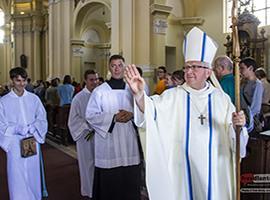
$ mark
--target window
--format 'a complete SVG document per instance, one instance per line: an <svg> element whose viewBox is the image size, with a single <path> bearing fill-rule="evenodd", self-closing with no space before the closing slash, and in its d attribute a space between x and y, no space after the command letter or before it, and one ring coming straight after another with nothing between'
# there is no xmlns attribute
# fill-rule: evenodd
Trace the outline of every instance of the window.
<svg viewBox="0 0 270 200"><path fill-rule="evenodd" d="M270 25L270 0L238 0L238 7L241 14L245 9L252 13L258 18L261 23L260 22L259 26L263 26ZM225 20L225 32L230 32L231 21L231 17L232 1L234 0L225 0L225 10L224 8L225 14L224 16Z"/></svg>
<svg viewBox="0 0 270 200"><path fill-rule="evenodd" d="M0 9L0 43L3 43L4 41L5 34L4 30L5 18L4 13L2 9Z"/></svg>

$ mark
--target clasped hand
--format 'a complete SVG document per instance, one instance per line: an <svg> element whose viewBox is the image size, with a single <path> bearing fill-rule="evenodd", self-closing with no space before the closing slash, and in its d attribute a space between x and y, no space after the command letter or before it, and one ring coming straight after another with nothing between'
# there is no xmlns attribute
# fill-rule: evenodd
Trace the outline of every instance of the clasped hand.
<svg viewBox="0 0 270 200"><path fill-rule="evenodd" d="M133 117L133 113L125 110L119 110L119 111L115 116L115 122L125 123L132 119Z"/></svg>
<svg viewBox="0 0 270 200"><path fill-rule="evenodd" d="M34 126L32 125L23 125L25 126L21 125L17 125L15 129L15 133L19 135L24 136L28 134L33 134L35 130Z"/></svg>

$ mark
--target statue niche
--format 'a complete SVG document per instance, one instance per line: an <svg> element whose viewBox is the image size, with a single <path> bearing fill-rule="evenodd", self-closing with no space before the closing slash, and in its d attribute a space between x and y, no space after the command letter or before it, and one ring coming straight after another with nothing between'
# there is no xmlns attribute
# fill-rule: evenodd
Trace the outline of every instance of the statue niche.
<svg viewBox="0 0 270 200"><path fill-rule="evenodd" d="M256 17L248 11L246 10L245 9L243 13L239 15L238 20L238 26L237 24L239 37L240 49L241 52L240 57L241 59L247 57L253 57L256 61L258 66L261 67L265 67L267 55L266 56L265 46L267 39L264 35L266 30L262 29L261 30L259 34L258 31L258 26L260 22L257 17ZM231 59L232 57L232 39L230 35L227 35L226 40L228 41L224 45L226 48L226 53Z"/></svg>
<svg viewBox="0 0 270 200"><path fill-rule="evenodd" d="M239 36L240 50L241 54L240 55L240 59L242 59L246 57L250 57L251 56L250 53L250 37L246 31L239 30L238 32Z"/></svg>

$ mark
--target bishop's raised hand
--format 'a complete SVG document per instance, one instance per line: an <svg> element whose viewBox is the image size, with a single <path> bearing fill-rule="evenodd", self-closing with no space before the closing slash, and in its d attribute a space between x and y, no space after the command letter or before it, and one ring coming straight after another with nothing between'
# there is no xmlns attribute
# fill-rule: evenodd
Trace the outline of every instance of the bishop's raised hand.
<svg viewBox="0 0 270 200"><path fill-rule="evenodd" d="M141 96L143 95L145 83L143 78L140 75L135 65L133 64L131 65L127 65L126 69L125 70L124 75L125 79L129 86L132 91L132 92L135 97L137 96Z"/></svg>

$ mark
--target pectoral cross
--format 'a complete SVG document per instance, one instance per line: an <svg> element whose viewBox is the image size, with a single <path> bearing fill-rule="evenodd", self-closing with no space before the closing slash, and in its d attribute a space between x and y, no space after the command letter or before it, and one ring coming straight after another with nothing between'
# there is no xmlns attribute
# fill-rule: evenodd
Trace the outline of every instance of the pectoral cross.
<svg viewBox="0 0 270 200"><path fill-rule="evenodd" d="M197 118L200 119L201 123L202 126L204 123L204 119L206 119L206 117L201 114L199 114L201 115Z"/></svg>

